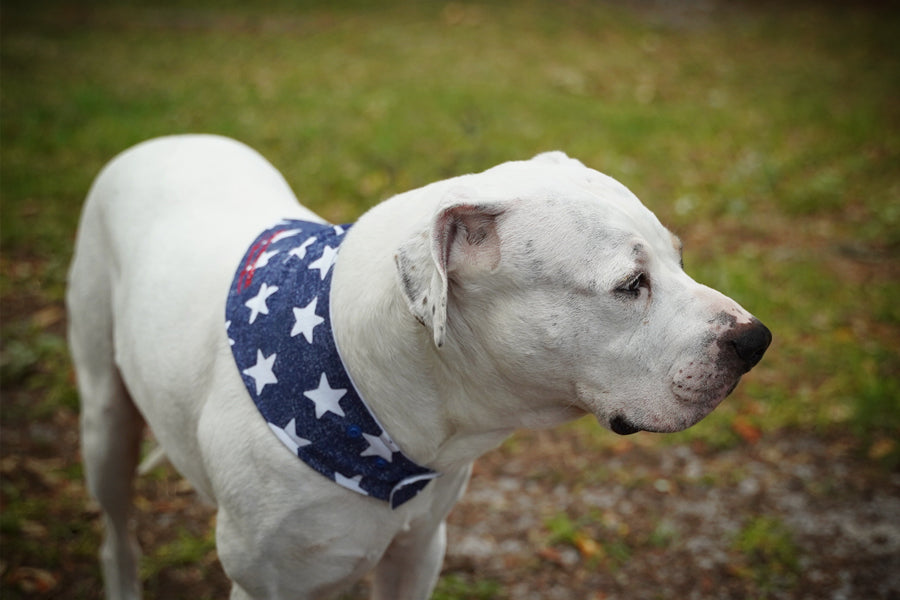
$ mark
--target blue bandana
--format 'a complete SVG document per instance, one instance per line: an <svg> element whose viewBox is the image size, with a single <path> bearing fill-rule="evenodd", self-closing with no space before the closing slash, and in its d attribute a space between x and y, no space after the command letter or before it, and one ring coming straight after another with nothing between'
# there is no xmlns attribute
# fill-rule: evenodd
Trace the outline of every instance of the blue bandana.
<svg viewBox="0 0 900 600"><path fill-rule="evenodd" d="M291 451L318 472L346 488L387 501L394 509L412 498L438 474L409 460L399 449L368 408L345 369L332 332L330 313L331 275L341 241L349 226L335 226L287 219L262 233L249 248L235 275L226 303L226 328L236 363L249 393L271 430Z"/></svg>

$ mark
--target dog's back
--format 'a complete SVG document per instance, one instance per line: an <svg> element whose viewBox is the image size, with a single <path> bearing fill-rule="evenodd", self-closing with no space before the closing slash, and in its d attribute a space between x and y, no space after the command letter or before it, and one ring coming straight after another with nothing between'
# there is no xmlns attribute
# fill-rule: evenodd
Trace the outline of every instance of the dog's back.
<svg viewBox="0 0 900 600"><path fill-rule="evenodd" d="M173 463L202 491L210 486L200 460L196 432L203 398L177 398L198 385L185 385L184 378L213 377L217 345L225 345L224 331L220 340L209 339L224 316L224 291L239 256L232 256L239 244L221 244L222 239L243 235L250 239L262 223L293 215L315 220L319 219L300 206L283 177L256 152L238 142L214 136L195 135L160 138L131 148L111 161L95 180L84 207L69 275L67 298L70 346L82 402L81 437L87 482L91 492L105 510L108 532L102 553L108 598L138 598L137 546L127 528L133 474L137 464L144 420L148 420ZM207 333L191 336L191 328Z"/></svg>

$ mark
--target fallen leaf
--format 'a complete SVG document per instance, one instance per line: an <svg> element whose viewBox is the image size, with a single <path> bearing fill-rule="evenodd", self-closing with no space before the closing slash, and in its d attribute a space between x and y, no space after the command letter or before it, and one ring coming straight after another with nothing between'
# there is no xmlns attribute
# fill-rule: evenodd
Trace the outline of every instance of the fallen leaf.
<svg viewBox="0 0 900 600"><path fill-rule="evenodd" d="M41 329L45 329L61 321L64 315L64 311L62 307L57 305L52 305L35 313L32 317L32 321L35 326Z"/></svg>
<svg viewBox="0 0 900 600"><path fill-rule="evenodd" d="M562 557L561 553L555 548L547 546L543 548L538 551L538 554L541 558L558 566L565 566Z"/></svg>
<svg viewBox="0 0 900 600"><path fill-rule="evenodd" d="M21 531L28 537L32 539L45 539L48 535L48 531L46 526L40 523L30 520L22 520L20 524Z"/></svg>
<svg viewBox="0 0 900 600"><path fill-rule="evenodd" d="M889 438L881 438L874 442L869 449L868 456L873 460L877 460L886 457L894 451L896 447L896 441Z"/></svg>
<svg viewBox="0 0 900 600"><path fill-rule="evenodd" d="M747 443L754 444L761 438L762 434L760 429L741 416L737 416L732 423L732 430Z"/></svg>
<svg viewBox="0 0 900 600"><path fill-rule="evenodd" d="M64 467L63 461L57 458L41 459L26 457L23 461L23 466L29 471L40 478L43 484L51 488L56 488L64 481L61 472Z"/></svg>
<svg viewBox="0 0 900 600"><path fill-rule="evenodd" d="M10 574L9 581L17 585L23 592L31 594L36 593L46 593L56 588L59 582L59 576L46 570L30 567L18 567Z"/></svg>
<svg viewBox="0 0 900 600"><path fill-rule="evenodd" d="M18 467L20 461L18 457L12 456L7 456L0 460L0 473L6 474L10 474L14 472Z"/></svg>
<svg viewBox="0 0 900 600"><path fill-rule="evenodd" d="M574 544L583 557L590 559L596 556L602 549L600 545L593 539L585 535L580 534L575 537Z"/></svg>
<svg viewBox="0 0 900 600"><path fill-rule="evenodd" d="M612 451L617 455L621 455L626 453L632 450L635 445L632 441L628 439L621 438L614 441L612 447Z"/></svg>

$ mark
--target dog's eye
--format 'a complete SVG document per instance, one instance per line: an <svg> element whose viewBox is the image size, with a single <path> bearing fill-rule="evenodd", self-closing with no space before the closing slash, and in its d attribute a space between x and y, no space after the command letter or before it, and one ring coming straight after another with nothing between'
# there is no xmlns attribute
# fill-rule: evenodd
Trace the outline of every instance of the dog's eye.
<svg viewBox="0 0 900 600"><path fill-rule="evenodd" d="M617 288L615 292L632 297L637 297L640 293L642 288L648 287L648 281L646 275L643 273L637 273L623 285Z"/></svg>

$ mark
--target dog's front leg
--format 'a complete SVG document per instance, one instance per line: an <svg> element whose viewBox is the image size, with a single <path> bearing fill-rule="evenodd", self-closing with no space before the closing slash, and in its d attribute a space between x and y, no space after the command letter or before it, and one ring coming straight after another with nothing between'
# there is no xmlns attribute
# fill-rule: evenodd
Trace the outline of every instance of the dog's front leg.
<svg viewBox="0 0 900 600"><path fill-rule="evenodd" d="M375 569L373 600L427 600L435 586L441 569L446 546L446 524L442 521L436 526L415 528L395 538Z"/></svg>
<svg viewBox="0 0 900 600"><path fill-rule="evenodd" d="M464 492L471 473L471 464L454 470L448 470L423 493L432 495L432 502L420 516L412 521L407 529L395 537L374 570L374 581L373 600L428 600L435 586L441 570L446 546L446 530L445 519L454 505Z"/></svg>

